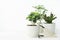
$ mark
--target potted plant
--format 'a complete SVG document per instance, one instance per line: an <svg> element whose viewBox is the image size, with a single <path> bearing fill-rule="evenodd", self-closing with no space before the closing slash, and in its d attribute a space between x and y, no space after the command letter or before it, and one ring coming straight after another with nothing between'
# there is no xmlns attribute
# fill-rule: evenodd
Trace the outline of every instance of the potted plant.
<svg viewBox="0 0 60 40"><path fill-rule="evenodd" d="M29 27L29 35L32 37L38 37L39 31L39 26L36 25L36 23L40 18L40 14L39 13L35 11L36 12L31 12L27 17L27 19L32 23L28 25Z"/></svg>
<svg viewBox="0 0 60 40"><path fill-rule="evenodd" d="M32 24L27 25L31 28L28 29L31 31L30 33L32 37L37 37L40 31L40 27L39 25L36 25L36 24L39 19L40 22L38 23L41 23L41 21L43 17L43 16L47 10L48 9L44 9L46 8L42 6L44 5L40 5L36 6L32 6L36 9L35 12L31 12L28 16L27 18L30 22L31 21ZM44 28L42 25L41 27Z"/></svg>
<svg viewBox="0 0 60 40"><path fill-rule="evenodd" d="M56 18L51 12L50 16L48 16L45 14L43 19L44 19L46 23L44 23L41 25L45 27L45 30L48 30L46 31L45 32L47 36L49 35L53 35L51 34L55 33L55 23L53 23L53 20L57 19ZM47 35L47 34L49 31L50 33Z"/></svg>

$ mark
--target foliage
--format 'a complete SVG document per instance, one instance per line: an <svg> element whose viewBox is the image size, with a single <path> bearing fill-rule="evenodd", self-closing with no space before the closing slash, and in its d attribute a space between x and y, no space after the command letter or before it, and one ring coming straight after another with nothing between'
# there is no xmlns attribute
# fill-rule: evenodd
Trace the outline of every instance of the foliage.
<svg viewBox="0 0 60 40"><path fill-rule="evenodd" d="M40 20L39 20L41 24L41 20L42 20L44 16L46 11L49 11L46 9L45 8L43 5L37 5L39 6L34 6L36 7L32 6L37 10L35 11L38 11L40 15Z"/></svg>
<svg viewBox="0 0 60 40"><path fill-rule="evenodd" d="M40 17L40 14L37 12L31 12L28 16L27 18L28 20L34 22L32 23L36 23L38 19L39 21Z"/></svg>
<svg viewBox="0 0 60 40"><path fill-rule="evenodd" d="M57 18L51 13L50 16L47 16L45 13L44 18L44 20L48 23L52 23L53 20Z"/></svg>
<svg viewBox="0 0 60 40"><path fill-rule="evenodd" d="M34 6L36 7L32 6L35 8L41 10L39 9L46 10L44 6L42 5L37 5L39 6Z"/></svg>
<svg viewBox="0 0 60 40"><path fill-rule="evenodd" d="M49 10L45 9L46 8L42 5L37 5L39 6L33 6L36 10L35 11L30 13L27 18L28 20L34 23L35 23L39 20L41 24L42 19L43 19L48 23L52 23L53 20L57 18L51 13L50 16L48 16L44 13L47 13L45 12Z"/></svg>

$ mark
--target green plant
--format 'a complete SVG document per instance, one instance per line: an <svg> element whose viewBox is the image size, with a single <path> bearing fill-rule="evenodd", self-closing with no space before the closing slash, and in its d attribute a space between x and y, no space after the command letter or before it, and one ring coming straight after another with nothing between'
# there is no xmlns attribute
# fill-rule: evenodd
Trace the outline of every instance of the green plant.
<svg viewBox="0 0 60 40"><path fill-rule="evenodd" d="M37 5L39 6L32 6L36 9L35 12L31 12L28 16L27 19L32 22L33 25L35 25L35 23L39 20L41 24L41 20L43 19L44 15L47 10L48 9L44 9L46 8L42 5Z"/></svg>
<svg viewBox="0 0 60 40"><path fill-rule="evenodd" d="M51 13L50 16L47 16L45 13L44 18L44 20L48 23L52 23L53 20L57 18Z"/></svg>
<svg viewBox="0 0 60 40"><path fill-rule="evenodd" d="M39 20L41 24L41 20L42 20L44 16L46 11L49 11L46 9L45 8L43 5L37 5L39 6L34 6L36 7L32 6L37 10L35 11L39 12L40 16L40 20Z"/></svg>
<svg viewBox="0 0 60 40"><path fill-rule="evenodd" d="M44 6L43 5L40 5L36 6L32 6L35 8L39 10L42 10L40 9L45 10L46 10Z"/></svg>
<svg viewBox="0 0 60 40"><path fill-rule="evenodd" d="M27 19L33 23L34 26L37 21L38 20L40 19L40 14L37 12L32 12L28 15Z"/></svg>

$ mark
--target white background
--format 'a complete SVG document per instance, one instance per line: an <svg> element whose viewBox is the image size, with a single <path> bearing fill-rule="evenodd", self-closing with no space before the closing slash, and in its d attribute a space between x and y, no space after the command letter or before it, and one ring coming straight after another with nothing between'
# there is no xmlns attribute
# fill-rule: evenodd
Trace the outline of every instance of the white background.
<svg viewBox="0 0 60 40"><path fill-rule="evenodd" d="M56 24L56 35L59 37L55 38L46 38L40 40L44 40L46 39L47 40L51 39L52 40L59 40L60 38L59 39L60 35L60 0L0 0L0 40L39 40L41 39L37 38L31 39L33 38L28 38L27 33L28 33L27 29L28 29L26 25L27 25L27 23L26 16L32 11L33 11L32 5L33 6L39 5L43 5L51 12L52 11L57 17L58 18L54 21Z"/></svg>

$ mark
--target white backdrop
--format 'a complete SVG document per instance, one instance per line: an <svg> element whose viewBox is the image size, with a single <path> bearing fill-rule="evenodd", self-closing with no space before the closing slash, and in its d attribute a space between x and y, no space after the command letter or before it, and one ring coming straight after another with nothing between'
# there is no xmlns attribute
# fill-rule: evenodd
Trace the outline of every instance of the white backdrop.
<svg viewBox="0 0 60 40"><path fill-rule="evenodd" d="M58 39L53 39L55 40L59 40L60 34L60 26L59 28L60 24L60 0L0 0L0 37L2 40L6 40L4 39L9 40L11 39L12 40L33 40L27 37L28 30L27 32L27 28L28 29L26 25L27 25L27 24L26 16L32 11L33 11L32 5L33 6L40 5L44 5L49 11L50 13L52 11L57 17L58 18L54 21L56 24L56 32L58 36ZM40 40L38 39L33 39L36 40ZM9 39L7 39L7 38L8 38Z"/></svg>

